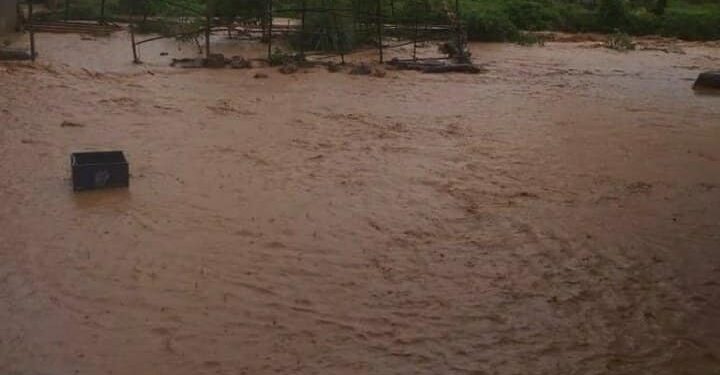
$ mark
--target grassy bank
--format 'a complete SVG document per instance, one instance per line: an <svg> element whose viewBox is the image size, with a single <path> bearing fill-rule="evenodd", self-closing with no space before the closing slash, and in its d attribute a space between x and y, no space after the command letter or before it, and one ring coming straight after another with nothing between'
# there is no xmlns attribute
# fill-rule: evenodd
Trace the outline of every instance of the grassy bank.
<svg viewBox="0 0 720 375"><path fill-rule="evenodd" d="M591 1L529 0L463 0L463 18L466 22L470 38L475 40L496 41L514 40L521 30L549 30L573 32L613 32L617 30L634 35L658 34L692 40L705 40L720 39L720 3L708 1L691 1L670 0L665 9L659 12L654 1L639 1L632 3L626 0L596 0L594 5Z"/></svg>

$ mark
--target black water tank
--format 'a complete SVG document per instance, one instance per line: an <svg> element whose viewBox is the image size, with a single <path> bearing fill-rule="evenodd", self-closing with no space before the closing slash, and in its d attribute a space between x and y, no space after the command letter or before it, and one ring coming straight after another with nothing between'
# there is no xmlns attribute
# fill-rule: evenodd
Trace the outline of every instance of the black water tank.
<svg viewBox="0 0 720 375"><path fill-rule="evenodd" d="M129 187L129 165L122 151L108 151L104 152L86 152L72 153L71 160L73 187L75 191L121 187Z"/></svg>

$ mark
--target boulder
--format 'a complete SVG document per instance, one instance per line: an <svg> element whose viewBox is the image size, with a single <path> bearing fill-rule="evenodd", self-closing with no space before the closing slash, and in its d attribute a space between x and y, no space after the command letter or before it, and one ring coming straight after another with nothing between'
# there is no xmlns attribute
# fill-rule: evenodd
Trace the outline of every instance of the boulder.
<svg viewBox="0 0 720 375"><path fill-rule="evenodd" d="M199 57L197 58L189 58L177 59L173 59L170 65L174 67L177 66L181 68L201 68L205 66L205 60Z"/></svg>
<svg viewBox="0 0 720 375"><path fill-rule="evenodd" d="M353 75L368 75L372 74L373 70L372 69L368 64L362 63L361 64L356 66L351 69L350 74Z"/></svg>
<svg viewBox="0 0 720 375"><path fill-rule="evenodd" d="M295 63L285 63L279 70L281 73L286 74L292 74L297 72L299 68L298 67Z"/></svg>
<svg viewBox="0 0 720 375"><path fill-rule="evenodd" d="M710 71L701 73L695 82L693 88L696 89L713 89L720 90L720 70L718 71Z"/></svg>
<svg viewBox="0 0 720 375"><path fill-rule="evenodd" d="M209 54L206 60L206 67L209 68L224 68L226 63L226 62L225 58L223 54Z"/></svg>
<svg viewBox="0 0 720 375"><path fill-rule="evenodd" d="M386 72L384 69L380 68L374 68L372 74L373 76L378 78L382 78L386 76Z"/></svg>
<svg viewBox="0 0 720 375"><path fill-rule="evenodd" d="M243 58L239 56L233 56L230 61L230 67L233 69L247 69L252 68L252 65L250 61Z"/></svg>
<svg viewBox="0 0 720 375"><path fill-rule="evenodd" d="M342 68L341 65L337 64L333 62L329 62L331 63L328 63L327 68L328 72L335 73L341 71Z"/></svg>

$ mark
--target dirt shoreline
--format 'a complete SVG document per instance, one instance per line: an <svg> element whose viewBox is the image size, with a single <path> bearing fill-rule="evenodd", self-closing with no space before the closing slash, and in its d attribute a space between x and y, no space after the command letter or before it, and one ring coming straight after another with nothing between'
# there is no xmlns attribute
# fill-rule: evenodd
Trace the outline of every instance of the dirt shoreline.
<svg viewBox="0 0 720 375"><path fill-rule="evenodd" d="M701 43L682 44L683 54L649 50L623 54L578 43L551 43L539 49L500 44L473 44L473 56L490 70L482 75L434 75L390 71L385 78L353 76L316 69L285 76L273 70L170 70L160 54L170 46L162 45L143 51L144 66L132 66L121 34L110 40L80 44L71 36L51 36L37 41L45 59L37 64L0 64L0 307L0 372L10 374L266 374L270 373L585 374L711 374L720 369L720 107L717 96L696 95L690 88L698 72L719 66L720 49ZM74 150L123 149L131 162L131 189L74 195L69 183L68 155ZM79 62L66 48L89 50L107 46ZM256 71L268 72L269 79L253 79ZM63 120L84 126L61 127Z"/></svg>

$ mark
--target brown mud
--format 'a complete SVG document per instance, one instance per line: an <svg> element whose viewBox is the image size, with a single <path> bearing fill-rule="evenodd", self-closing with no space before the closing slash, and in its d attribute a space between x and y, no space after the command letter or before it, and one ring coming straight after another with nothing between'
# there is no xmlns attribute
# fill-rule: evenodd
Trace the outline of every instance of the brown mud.
<svg viewBox="0 0 720 375"><path fill-rule="evenodd" d="M247 70L173 70L166 65L180 53L159 56L170 44L155 44L142 51L143 65L133 66L124 33L94 41L64 34L38 37L39 62L0 65L0 373L7 374L574 374L716 374L720 366L720 102L717 96L696 95L690 87L700 71L719 67L720 49L710 44L677 43L683 54L653 50L620 53L579 43L554 43L532 48L500 44L473 44L474 58L489 70L481 75L441 75L388 71L384 79L310 69L286 76L270 68ZM69 181L69 155L76 150L124 149L131 164L131 189L74 194ZM225 54L262 54L262 47L219 47ZM268 73L268 80L253 79L257 72Z"/></svg>

